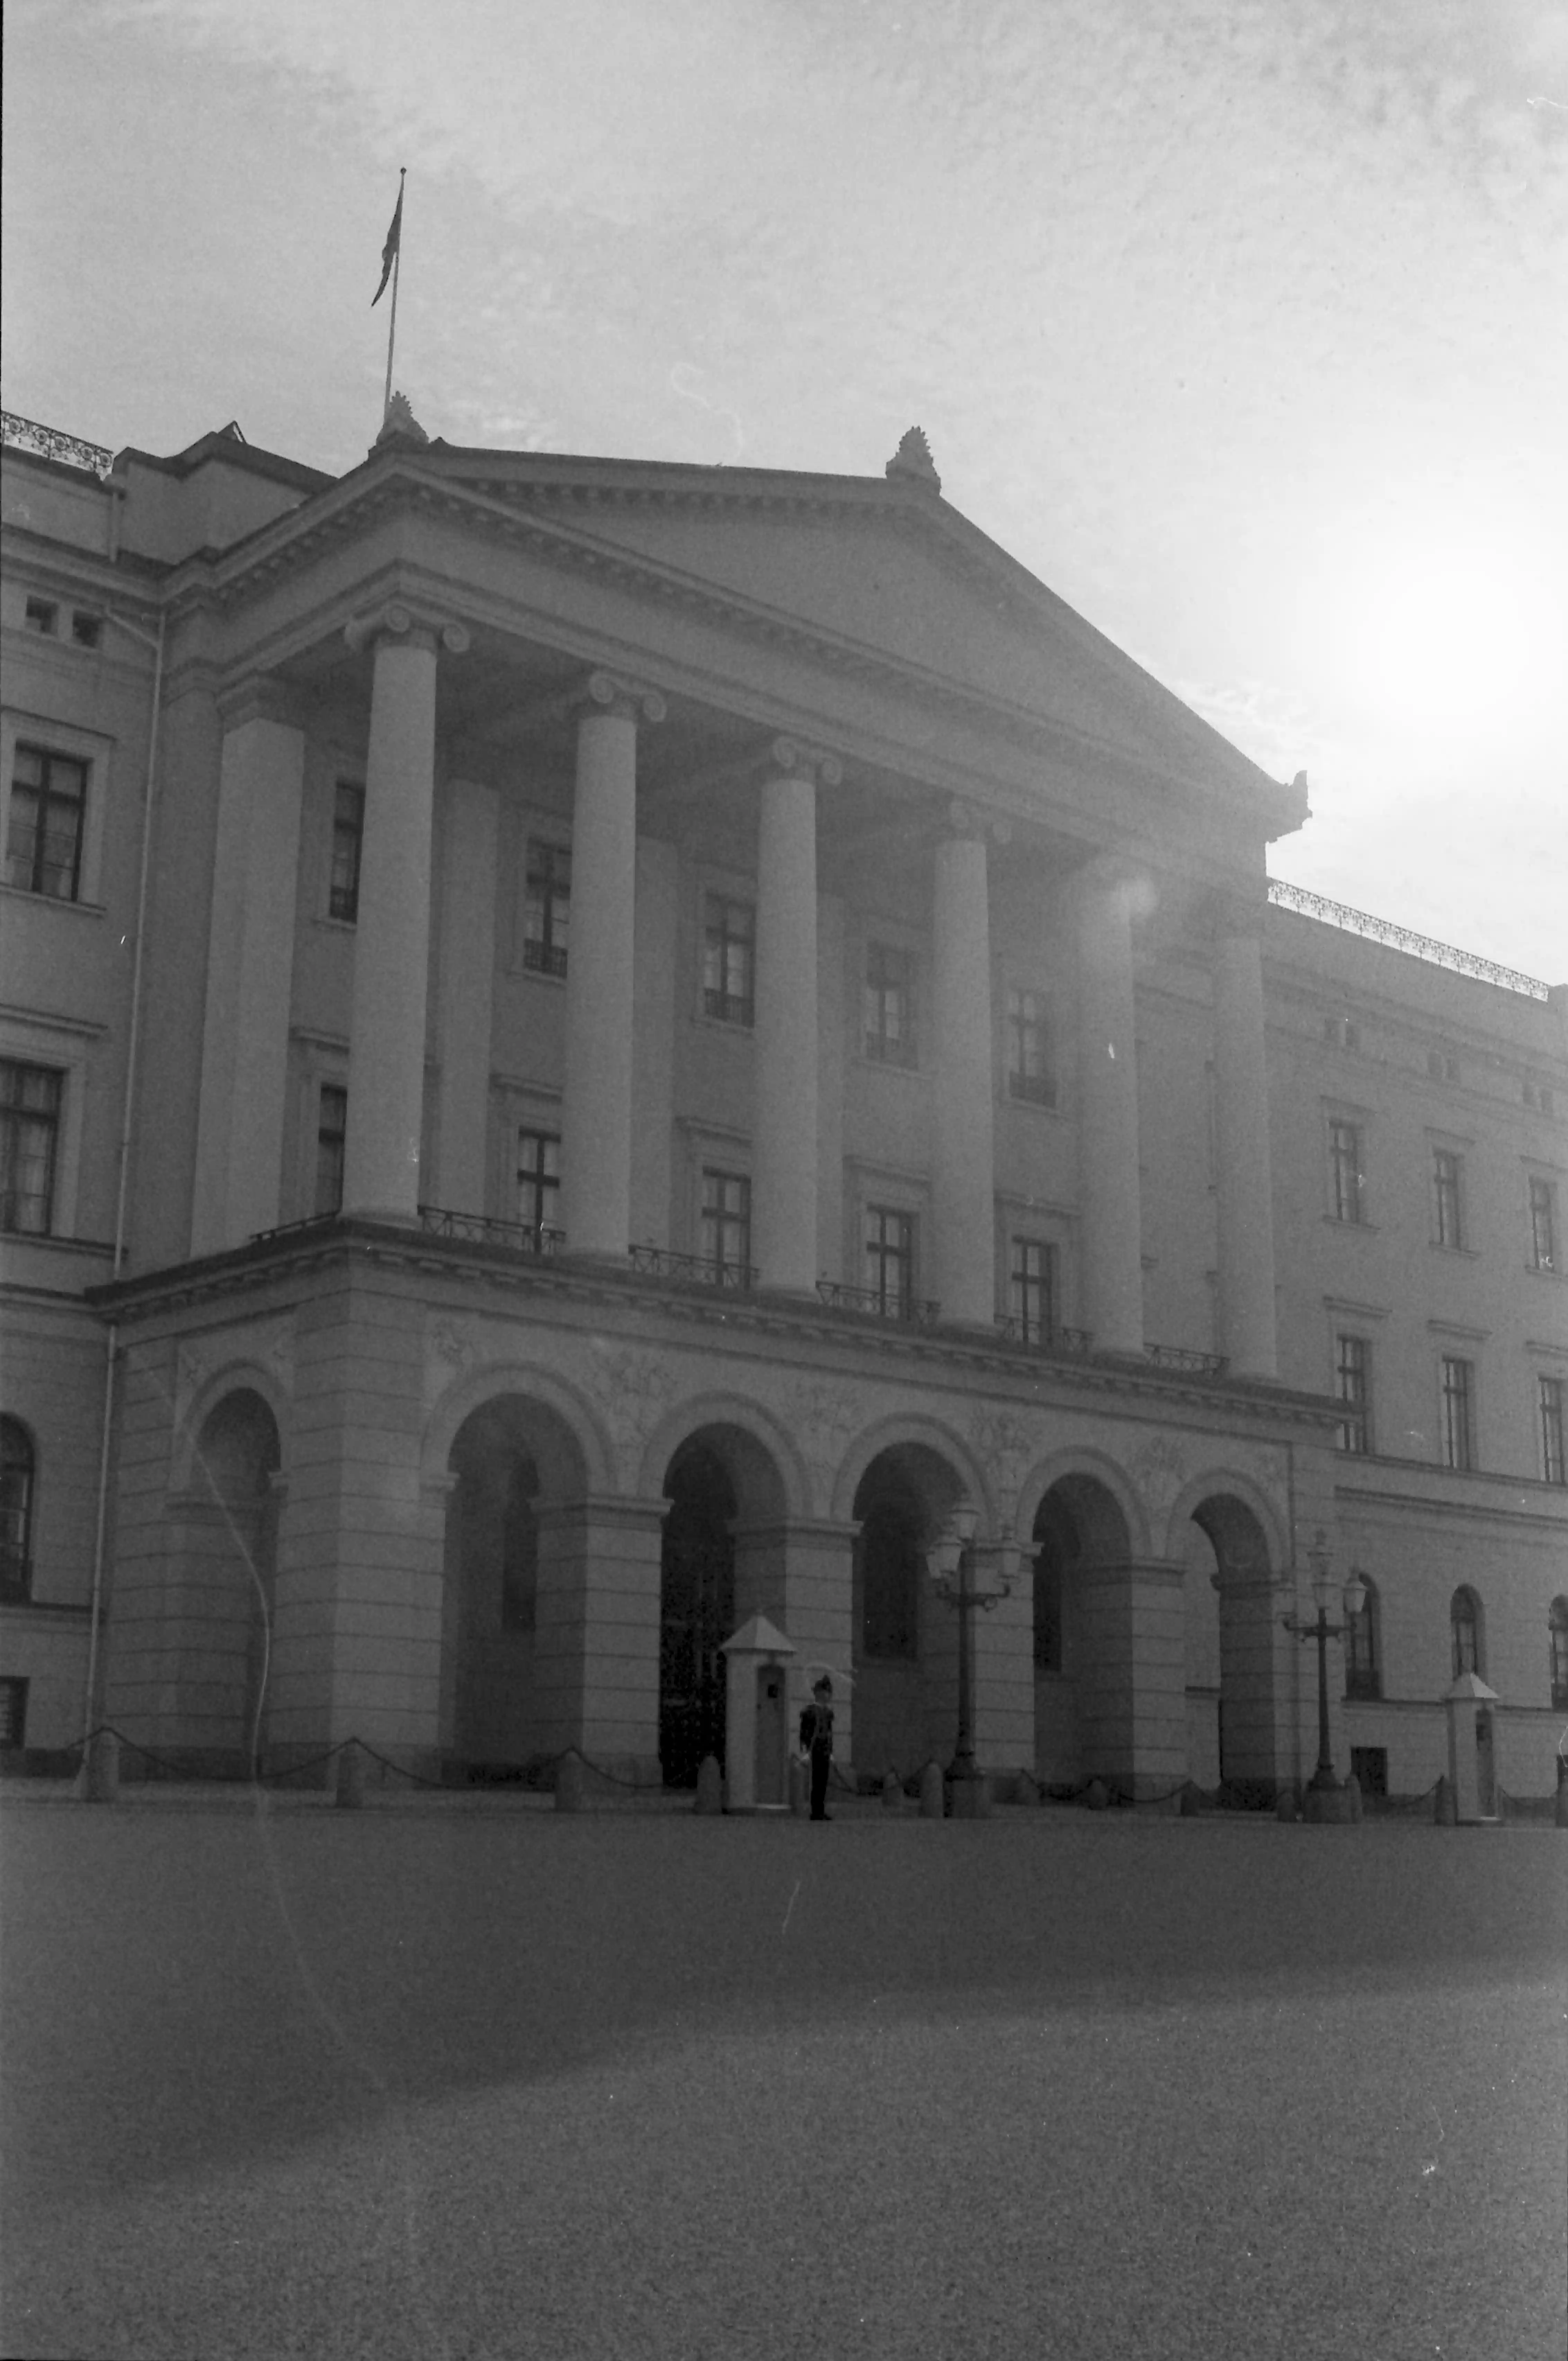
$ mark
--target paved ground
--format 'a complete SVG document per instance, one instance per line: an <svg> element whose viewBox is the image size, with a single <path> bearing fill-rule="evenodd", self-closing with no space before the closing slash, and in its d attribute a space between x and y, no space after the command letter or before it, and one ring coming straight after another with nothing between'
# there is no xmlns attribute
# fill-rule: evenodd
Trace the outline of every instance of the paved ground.
<svg viewBox="0 0 1568 2361"><path fill-rule="evenodd" d="M301 2361L946 2361L1085 2356L1085 2361L1403 2361L1425 2355L1561 2361L1564 2344L1564 1946L1568 1841L1554 1830L1322 1829L1039 1810L970 1826L861 1818L811 1825L470 1811L396 1814L49 1806L3 1803L6 2355Z"/></svg>

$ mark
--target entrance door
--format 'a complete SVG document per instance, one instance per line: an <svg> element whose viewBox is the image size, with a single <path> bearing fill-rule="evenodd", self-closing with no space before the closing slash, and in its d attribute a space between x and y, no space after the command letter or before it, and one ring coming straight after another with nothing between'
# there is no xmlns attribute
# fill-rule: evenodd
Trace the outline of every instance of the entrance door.
<svg viewBox="0 0 1568 2361"><path fill-rule="evenodd" d="M684 1450L672 1467L665 1487L673 1503L664 1523L662 1555L660 1760L665 1784L695 1787L698 1766L707 1753L725 1760L725 1664L719 1648L733 1629L734 1552L731 1525L737 1511L728 1475L715 1455L699 1446Z"/></svg>
<svg viewBox="0 0 1568 2361"><path fill-rule="evenodd" d="M1484 1708L1476 1712L1475 1730L1477 1754L1477 1809L1483 1817L1493 1817L1497 1811L1497 1798L1493 1718L1489 1710Z"/></svg>

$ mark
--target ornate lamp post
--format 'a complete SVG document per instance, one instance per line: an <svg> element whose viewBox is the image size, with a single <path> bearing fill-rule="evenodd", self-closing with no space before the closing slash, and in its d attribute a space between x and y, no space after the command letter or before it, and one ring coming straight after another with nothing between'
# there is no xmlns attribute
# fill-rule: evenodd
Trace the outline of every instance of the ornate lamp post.
<svg viewBox="0 0 1568 2361"><path fill-rule="evenodd" d="M957 1743L948 1775L953 1783L953 1817L978 1817L983 1808L982 1775L975 1761L972 1738L973 1710L972 1615L976 1608L987 1612L1011 1593L1012 1576L1009 1571L999 1590L981 1592L972 1586L973 1543L979 1520L976 1509L962 1503L951 1512L932 1553L936 1596L957 1610L959 1646L959 1706Z"/></svg>
<svg viewBox="0 0 1568 2361"><path fill-rule="evenodd" d="M1318 1655L1319 1754L1316 1769L1307 1790L1305 1816L1310 1819L1329 1819L1343 1817L1339 1808L1328 1799L1341 1797L1344 1792L1334 1774L1330 1746L1327 1671L1327 1642L1343 1636L1351 1621L1360 1613L1367 1594L1365 1580L1354 1565L1341 1594L1345 1620L1340 1623L1330 1622L1329 1613L1336 1597L1331 1558L1322 1528L1318 1529L1307 1555L1319 1609L1315 1620L1308 1623L1289 1615L1281 1619L1284 1627L1303 1642L1316 1640Z"/></svg>

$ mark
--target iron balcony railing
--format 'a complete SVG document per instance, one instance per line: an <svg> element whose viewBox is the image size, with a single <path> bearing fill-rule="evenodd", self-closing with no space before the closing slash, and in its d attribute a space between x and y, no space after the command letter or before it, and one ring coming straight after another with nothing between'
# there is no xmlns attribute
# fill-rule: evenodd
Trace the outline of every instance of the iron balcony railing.
<svg viewBox="0 0 1568 2361"><path fill-rule="evenodd" d="M941 1313L938 1302L821 1279L817 1283L817 1294L825 1306L892 1323L923 1327L936 1326Z"/></svg>
<svg viewBox="0 0 1568 2361"><path fill-rule="evenodd" d="M1271 904L1386 945L1454 972L1538 1000L1549 998L1549 986L1541 980L1282 880L1269 878L1266 893Z"/></svg>
<svg viewBox="0 0 1568 2361"><path fill-rule="evenodd" d="M420 1228L425 1235L465 1242L505 1246L514 1251L543 1257L554 1257L565 1249L565 1236L564 1231L543 1224L530 1224L492 1217L469 1214L422 1204L418 1210Z"/></svg>
<svg viewBox="0 0 1568 2361"><path fill-rule="evenodd" d="M1198 1375L1223 1376L1229 1367L1225 1356L1179 1346L1157 1344L1145 1344L1144 1358L1157 1367L1180 1370Z"/></svg>
<svg viewBox="0 0 1568 2361"><path fill-rule="evenodd" d="M0 412L0 438L6 446L31 453L103 477L111 471L115 456L113 450L10 412Z"/></svg>
<svg viewBox="0 0 1568 2361"><path fill-rule="evenodd" d="M753 1267L643 1245L631 1245L627 1251L632 1268L644 1274L725 1290L746 1291L755 1287L759 1274Z"/></svg>
<svg viewBox="0 0 1568 2361"><path fill-rule="evenodd" d="M1083 1355L1091 1349L1092 1338L1090 1331L1060 1324L1043 1327L1036 1322L1030 1322L1016 1314L998 1314L995 1323L999 1334L1008 1340L1038 1351Z"/></svg>

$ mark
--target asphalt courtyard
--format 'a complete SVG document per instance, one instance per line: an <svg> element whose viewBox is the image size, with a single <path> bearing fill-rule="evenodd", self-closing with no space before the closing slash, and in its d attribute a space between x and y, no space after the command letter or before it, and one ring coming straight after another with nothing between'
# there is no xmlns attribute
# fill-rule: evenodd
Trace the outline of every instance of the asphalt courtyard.
<svg viewBox="0 0 1568 2361"><path fill-rule="evenodd" d="M853 1817L829 1825L441 1807L400 1811L49 1804L0 1804L4 1918L5 2355L178 2361L959 2361L959 2357L1387 2361L1430 2355L1561 2361L1564 2350L1565 1837L1549 1828L1446 1831L1404 1822L1347 1829L1015 1809L980 1825Z"/></svg>

